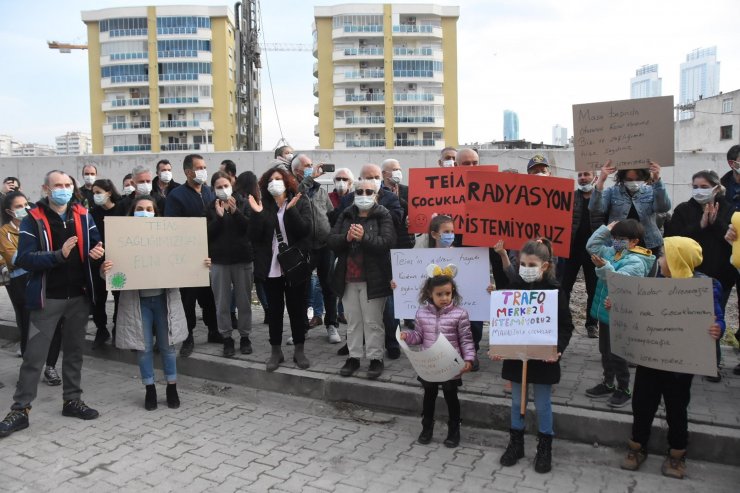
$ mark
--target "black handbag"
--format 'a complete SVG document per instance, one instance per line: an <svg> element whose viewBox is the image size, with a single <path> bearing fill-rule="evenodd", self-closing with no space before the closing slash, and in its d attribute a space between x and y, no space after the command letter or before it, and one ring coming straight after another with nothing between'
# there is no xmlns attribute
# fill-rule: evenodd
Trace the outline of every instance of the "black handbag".
<svg viewBox="0 0 740 493"><path fill-rule="evenodd" d="M279 223L277 223L275 231L278 243L278 249L277 260L281 267L288 286L293 286L298 285L304 282L310 277L312 269L307 258L299 248L295 246L289 246L284 240L280 231Z"/></svg>

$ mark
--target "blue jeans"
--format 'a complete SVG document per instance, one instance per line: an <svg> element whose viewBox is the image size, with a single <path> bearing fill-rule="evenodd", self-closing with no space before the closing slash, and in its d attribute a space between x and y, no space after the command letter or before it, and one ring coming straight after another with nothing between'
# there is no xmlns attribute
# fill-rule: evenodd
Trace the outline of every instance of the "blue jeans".
<svg viewBox="0 0 740 493"><path fill-rule="evenodd" d="M324 313L324 299L318 276L314 270L310 281L309 298L307 301L307 305L313 308L313 315L316 317L323 317Z"/></svg>
<svg viewBox="0 0 740 493"><path fill-rule="evenodd" d="M169 337L166 294L152 297L140 297L140 303L145 347L145 351L137 351L138 360L142 381L146 385L151 385L155 383L154 374L153 341L154 330L156 327L157 341L160 351L165 376L167 383L175 383L177 378L175 345L168 345Z"/></svg>
<svg viewBox="0 0 740 493"><path fill-rule="evenodd" d="M543 434L554 435L553 428L553 420L551 398L551 391L552 385L546 384L532 384L534 391L534 398L538 422L538 431ZM517 430L525 430L525 419L520 415L521 401L521 383L512 382L512 398L511 421L511 428Z"/></svg>

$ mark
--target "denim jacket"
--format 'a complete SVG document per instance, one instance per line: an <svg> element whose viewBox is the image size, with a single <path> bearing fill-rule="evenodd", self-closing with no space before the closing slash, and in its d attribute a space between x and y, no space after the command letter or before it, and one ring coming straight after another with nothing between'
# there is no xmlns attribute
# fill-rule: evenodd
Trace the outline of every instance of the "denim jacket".
<svg viewBox="0 0 740 493"><path fill-rule="evenodd" d="M644 185L631 197L622 183L601 191L594 188L589 205L590 213L602 213L607 219L607 224L612 222L626 219L633 203L639 217L639 221L645 229L645 246L650 249L655 249L663 245L663 239L656 223L656 214L671 211L671 202L662 180L658 181L652 185Z"/></svg>

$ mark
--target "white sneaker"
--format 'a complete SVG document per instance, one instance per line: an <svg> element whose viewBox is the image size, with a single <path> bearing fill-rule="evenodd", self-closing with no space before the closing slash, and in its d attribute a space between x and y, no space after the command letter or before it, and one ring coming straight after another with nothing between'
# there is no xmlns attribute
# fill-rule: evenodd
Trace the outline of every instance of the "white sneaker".
<svg viewBox="0 0 740 493"><path fill-rule="evenodd" d="M286 342L286 345L292 346L294 344L293 342L293 338L291 337L289 337Z"/></svg>
<svg viewBox="0 0 740 493"><path fill-rule="evenodd" d="M332 326L328 326L327 329L328 341L332 344L340 343L341 342L341 338L336 327Z"/></svg>

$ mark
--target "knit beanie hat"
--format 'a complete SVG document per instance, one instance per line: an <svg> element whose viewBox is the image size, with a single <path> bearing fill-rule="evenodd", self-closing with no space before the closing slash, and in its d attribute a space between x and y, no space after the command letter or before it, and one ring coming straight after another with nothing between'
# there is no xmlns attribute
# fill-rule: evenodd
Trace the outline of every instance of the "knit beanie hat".
<svg viewBox="0 0 740 493"><path fill-rule="evenodd" d="M694 270L703 262L702 248L695 240L685 237L668 237L664 239L664 247L667 264L673 278L689 278L693 277Z"/></svg>

